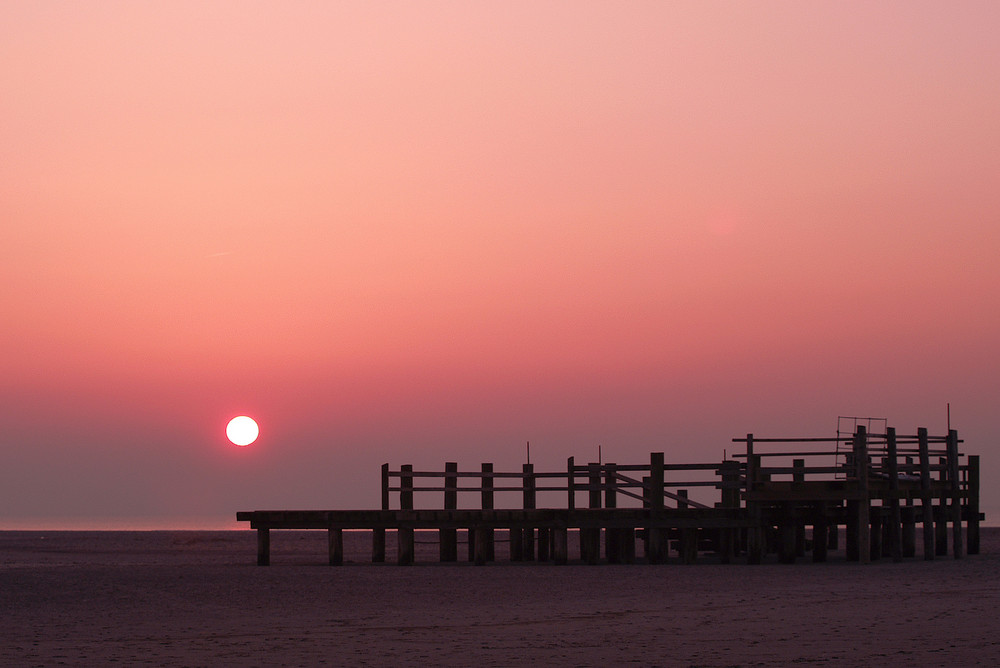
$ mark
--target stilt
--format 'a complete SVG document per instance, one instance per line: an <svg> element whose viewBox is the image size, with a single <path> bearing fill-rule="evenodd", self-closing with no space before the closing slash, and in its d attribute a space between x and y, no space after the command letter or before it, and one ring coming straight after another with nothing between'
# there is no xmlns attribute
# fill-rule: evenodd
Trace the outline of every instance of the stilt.
<svg viewBox="0 0 1000 668"><path fill-rule="evenodd" d="M556 565L566 565L568 562L568 548L567 531L566 527L556 527L552 529L553 545L553 560Z"/></svg>
<svg viewBox="0 0 1000 668"><path fill-rule="evenodd" d="M330 566L339 566L343 564L344 551L343 548L343 530L339 528L330 528L328 531L328 540L329 562Z"/></svg>
<svg viewBox="0 0 1000 668"><path fill-rule="evenodd" d="M258 528L257 533L257 545L258 549L257 562L257 566L265 566L269 565L270 542L269 528Z"/></svg>

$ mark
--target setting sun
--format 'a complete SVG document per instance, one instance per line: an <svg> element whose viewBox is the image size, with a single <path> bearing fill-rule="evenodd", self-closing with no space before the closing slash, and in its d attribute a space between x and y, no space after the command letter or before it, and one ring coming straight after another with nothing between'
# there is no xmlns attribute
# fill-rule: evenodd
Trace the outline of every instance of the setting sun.
<svg viewBox="0 0 1000 668"><path fill-rule="evenodd" d="M226 434L229 440L234 444L240 446L246 446L254 442L257 438L259 434L259 428L255 420L247 416L239 416L231 419L226 428Z"/></svg>

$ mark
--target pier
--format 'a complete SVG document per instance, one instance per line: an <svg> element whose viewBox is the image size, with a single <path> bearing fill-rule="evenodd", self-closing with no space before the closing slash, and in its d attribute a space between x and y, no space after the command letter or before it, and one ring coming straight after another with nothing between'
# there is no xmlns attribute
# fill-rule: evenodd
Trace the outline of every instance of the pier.
<svg viewBox="0 0 1000 668"><path fill-rule="evenodd" d="M563 471L535 471L532 464L524 464L521 471L498 472L487 462L477 470L459 470L457 463L447 463L441 471L415 471L410 464L394 469L384 463L381 472L382 509L374 510L262 510L237 512L237 521L247 521L258 535L258 565L269 565L271 530L315 529L329 532L329 564L343 564L343 530L363 530L371 532L372 562L386 562L386 532L395 533L397 565L415 563L415 532L437 534L440 562L458 562L460 534L468 550L463 558L480 565L495 561L498 535L506 536L509 560L570 564L568 532L578 532L579 563L695 563L703 554L723 563L760 563L772 556L784 564L807 558L820 563L842 547L845 559L864 563L885 558L897 561L917 556L917 526L921 527L921 558L979 554L979 456L962 454L956 430L934 437L922 428L912 435L898 435L893 427L874 434L860 424L852 434L826 438L760 438L750 434L733 440L738 446L731 459L712 463L665 463L663 453L651 452L648 462L637 464L596 463L578 464L572 456ZM459 507L460 498L475 497L475 507ZM516 497L516 507L505 507L497 499ZM540 497L560 504L539 504Z"/></svg>

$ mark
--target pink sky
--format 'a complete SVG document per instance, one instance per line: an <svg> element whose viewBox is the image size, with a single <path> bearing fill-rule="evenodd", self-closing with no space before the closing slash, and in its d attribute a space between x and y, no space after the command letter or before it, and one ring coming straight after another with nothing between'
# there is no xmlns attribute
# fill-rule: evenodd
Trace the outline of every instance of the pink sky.
<svg viewBox="0 0 1000 668"><path fill-rule="evenodd" d="M986 480L996 479L1000 323L1000 7L994 3L321 3L4 3L0 7L0 295L0 526L83 521L230 522L236 511L268 507L376 507L380 463L518 467L527 440L539 468L562 468L568 456L642 462L656 449L676 461L718 461L734 435L830 436L841 414L885 417L902 432L944 432L947 401L967 452L982 454ZM238 450L224 440L225 421L239 412L257 417L263 434L254 446ZM1000 492L986 488L983 505L1000 510Z"/></svg>

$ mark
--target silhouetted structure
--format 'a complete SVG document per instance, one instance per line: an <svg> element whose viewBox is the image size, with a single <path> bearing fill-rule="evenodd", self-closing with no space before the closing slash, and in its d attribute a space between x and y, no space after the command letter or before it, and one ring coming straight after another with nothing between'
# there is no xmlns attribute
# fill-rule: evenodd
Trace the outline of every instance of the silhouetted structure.
<svg viewBox="0 0 1000 668"><path fill-rule="evenodd" d="M839 550L840 527L845 527L845 559L864 562L888 556L896 560L916 555L916 525L922 525L922 555L925 560L948 554L948 528L951 524L951 551L955 558L979 553L979 457L960 454L957 432L951 429L946 436L930 436L922 427L915 435L901 436L892 427L877 435L860 426L850 438L736 438L746 449L731 460L708 464L665 464L663 453L652 453L646 464L591 463L578 466L571 457L564 472L537 472L527 463L520 472L496 472L488 462L478 471L459 471L456 463L446 463L444 471L415 471L407 464L394 471L382 465L382 510L266 511L239 512L236 517L258 531L258 565L270 563L270 529L326 529L329 533L329 562L333 565L343 564L343 529L363 529L372 532L372 562L386 561L386 531L396 532L397 564L413 564L415 530L437 530L441 561L458 561L459 532L466 536L469 560L481 565L495 559L495 531L507 530L510 560L569 562L568 531L579 530L579 557L583 563L665 563L673 549L682 563L694 563L700 552L713 552L724 564L739 559L758 564L771 552L788 564L810 551L813 561L825 561L830 550ZM520 508L495 508L497 494L520 493ZM459 493L479 495L478 509L459 509ZM426 500L431 493L444 503L427 509L414 508L415 494ZM565 499L561 507L536 507L539 494ZM692 488L714 500L695 500ZM395 493L399 507L390 507Z"/></svg>

